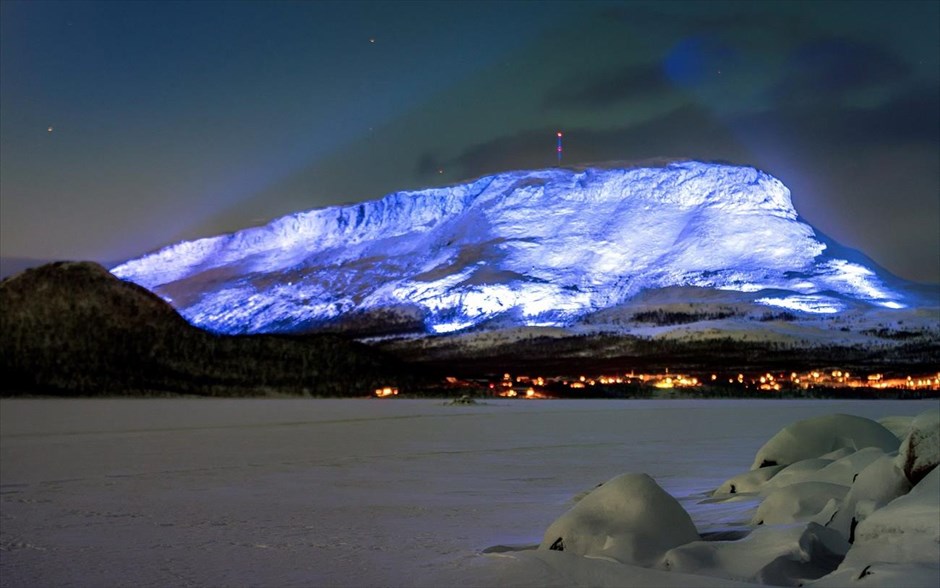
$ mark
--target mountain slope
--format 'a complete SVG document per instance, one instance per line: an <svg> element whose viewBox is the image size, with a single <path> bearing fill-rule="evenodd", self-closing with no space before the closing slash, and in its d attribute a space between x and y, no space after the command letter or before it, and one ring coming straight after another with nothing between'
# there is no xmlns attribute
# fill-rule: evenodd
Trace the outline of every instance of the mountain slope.
<svg viewBox="0 0 940 588"><path fill-rule="evenodd" d="M113 274L144 286L168 300L193 324L222 333L299 332L336 325L368 324L372 318L394 323L402 330L455 331L478 325L570 325L590 314L626 303L643 291L679 286L738 291L744 300L801 313L828 314L859 305L900 309L913 303L893 277L877 273L855 257L831 254L831 248L794 211L788 189L774 177L749 167L681 161L661 167L622 169L552 169L504 173L449 187L391 194L381 200L299 213L232 234L177 244L113 268Z"/></svg>
<svg viewBox="0 0 940 588"><path fill-rule="evenodd" d="M379 352L336 336L323 335L294 338L271 336L238 337L215 335L192 326L164 301L140 286L119 280L98 264L83 262L59 262L28 270L0 282L0 370L5 394L29 393L132 394L162 392L226 395L270 393L348 395L365 394L395 377L396 366Z"/></svg>

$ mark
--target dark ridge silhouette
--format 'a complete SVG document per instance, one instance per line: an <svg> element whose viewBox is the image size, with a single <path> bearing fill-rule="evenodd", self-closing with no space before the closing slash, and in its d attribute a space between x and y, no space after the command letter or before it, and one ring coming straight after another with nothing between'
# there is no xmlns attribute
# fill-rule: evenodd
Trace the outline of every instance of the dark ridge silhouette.
<svg viewBox="0 0 940 588"><path fill-rule="evenodd" d="M352 396L369 394L378 385L400 384L400 364L378 351L336 335L282 336L221 336L193 327L166 302L143 287L117 279L102 266L89 262L56 262L25 271L0 282L0 371L3 375L3 394L127 395L180 394L231 396L270 394Z"/></svg>

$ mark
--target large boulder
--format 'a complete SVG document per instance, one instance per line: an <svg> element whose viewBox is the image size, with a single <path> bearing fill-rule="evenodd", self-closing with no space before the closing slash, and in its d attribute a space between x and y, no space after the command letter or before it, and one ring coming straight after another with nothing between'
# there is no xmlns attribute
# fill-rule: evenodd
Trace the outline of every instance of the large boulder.
<svg viewBox="0 0 940 588"><path fill-rule="evenodd" d="M870 464L887 454L878 447L867 447L854 452L846 456L836 460L810 475L808 481L825 482L842 485L848 487L853 484L858 474Z"/></svg>
<svg viewBox="0 0 940 588"><path fill-rule="evenodd" d="M811 458L798 461L786 466L778 473L769 480L760 490L763 495L785 486L808 481L821 470L833 463L831 460L819 458Z"/></svg>
<svg viewBox="0 0 940 588"><path fill-rule="evenodd" d="M940 409L925 411L918 415L912 420L909 432L901 444L897 458L897 463L912 484L917 484L940 463Z"/></svg>
<svg viewBox="0 0 940 588"><path fill-rule="evenodd" d="M810 481L788 485L773 491L762 501L751 521L752 525L769 524L767 525L785 524L810 520L822 511L833 500L841 501L848 491L850 487L831 483Z"/></svg>
<svg viewBox="0 0 940 588"><path fill-rule="evenodd" d="M856 530L854 543L839 568L812 585L822 587L876 586L890 588L902 586L906 588L935 588L940 585L940 554L937 549L940 542L940 468L935 468L907 494L899 497L874 512L859 524Z"/></svg>
<svg viewBox="0 0 940 588"><path fill-rule="evenodd" d="M849 541L855 541L855 527L870 514L898 497L907 493L911 487L907 479L895 463L895 455L884 455L861 471L846 495L841 506L827 526L837 530Z"/></svg>
<svg viewBox="0 0 940 588"><path fill-rule="evenodd" d="M872 546L877 552L879 561L931 563L938 566L940 536L940 470L935 469L916 485L909 493L894 500L871 514L857 528L855 544L860 547L859 552L863 552L867 546Z"/></svg>
<svg viewBox="0 0 940 588"><path fill-rule="evenodd" d="M801 460L788 465L766 466L737 475L723 482L712 494L716 497L735 494L761 493L766 494L788 485L809 482L823 482L849 487L859 472L870 463L883 456L885 452L875 446L857 450L844 447L819 457Z"/></svg>
<svg viewBox="0 0 940 588"><path fill-rule="evenodd" d="M751 466L752 470L767 466L791 464L806 459L816 458L832 451L847 447L857 450L868 447L876 447L886 452L897 451L900 442L893 433L875 421L852 415L836 414L811 418L794 423L782 429L759 449Z"/></svg>
<svg viewBox="0 0 940 588"><path fill-rule="evenodd" d="M911 426L914 416L906 415L898 415L894 416L888 416L877 420L878 423L882 425L894 434L899 440L903 440L910 431Z"/></svg>
<svg viewBox="0 0 940 588"><path fill-rule="evenodd" d="M840 448L825 454L821 455L820 458L834 461L839 460L852 454L856 452L855 448L844 447Z"/></svg>
<svg viewBox="0 0 940 588"><path fill-rule="evenodd" d="M584 556L608 558L624 563L649 565L660 559L666 551L700 538L690 517L677 500L668 494L649 475L627 473L609 480L591 492L548 527L539 550L557 550Z"/></svg>

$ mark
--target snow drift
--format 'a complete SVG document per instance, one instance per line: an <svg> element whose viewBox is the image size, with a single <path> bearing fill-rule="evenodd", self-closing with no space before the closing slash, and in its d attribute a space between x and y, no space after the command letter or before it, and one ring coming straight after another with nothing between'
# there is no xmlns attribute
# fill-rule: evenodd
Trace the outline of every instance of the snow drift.
<svg viewBox="0 0 940 588"><path fill-rule="evenodd" d="M828 243L797 216L787 188L778 179L754 168L683 161L656 168L516 171L489 176L459 185L389 195L379 200L292 214L262 226L224 235L176 244L113 268L114 275L149 288L169 301L193 324L224 333L298 332L354 318L380 317L436 333L449 332L484 323L518 325L568 325L587 314L621 304L645 289L688 286L741 292L749 301L805 313L834 313L855 304L898 309L910 304L888 275L879 275L865 257Z"/></svg>

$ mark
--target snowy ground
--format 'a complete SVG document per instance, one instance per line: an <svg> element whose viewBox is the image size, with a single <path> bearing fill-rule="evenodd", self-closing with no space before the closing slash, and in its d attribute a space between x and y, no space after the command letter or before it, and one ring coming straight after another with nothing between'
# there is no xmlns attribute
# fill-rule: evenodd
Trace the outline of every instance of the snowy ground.
<svg viewBox="0 0 940 588"><path fill-rule="evenodd" d="M700 534L728 530L751 517L753 502L700 504L703 494L749 467L757 449L784 425L812 416L842 412L872 418L917 414L936 405L936 401L791 401L783 400L687 401L496 401L474 406L446 406L435 400L181 400L3 400L0 404L0 583L4 586L268 586L569 585L575 577L613 585L631 577L638 585L730 586L730 581L636 568L625 577L623 565L552 552L553 566L482 551L495 545L537 545L547 527L573 505L570 498L624 472L647 472L690 512ZM558 562L566 562L573 575L558 574Z"/></svg>

